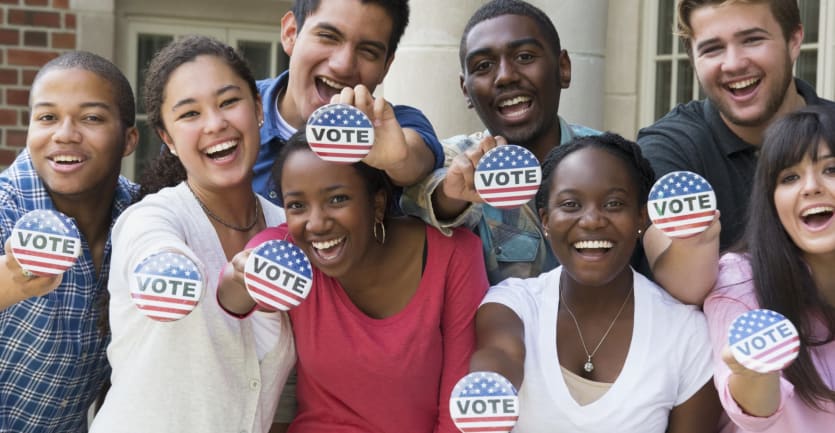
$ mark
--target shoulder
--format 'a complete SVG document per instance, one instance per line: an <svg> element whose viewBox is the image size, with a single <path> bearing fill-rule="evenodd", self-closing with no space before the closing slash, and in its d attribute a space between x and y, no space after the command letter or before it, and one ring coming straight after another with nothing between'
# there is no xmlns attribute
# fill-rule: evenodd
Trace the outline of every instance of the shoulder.
<svg viewBox="0 0 835 433"><path fill-rule="evenodd" d="M567 123L567 126L571 132L573 137L581 137L601 135L601 131L583 125Z"/></svg>
<svg viewBox="0 0 835 433"><path fill-rule="evenodd" d="M706 301L706 303L715 301L720 298L732 298L744 302L754 308L757 303L754 287L751 263L749 259L746 255L735 253L726 253L720 259L717 280L713 290Z"/></svg>
<svg viewBox="0 0 835 433"><path fill-rule="evenodd" d="M663 139L663 137L692 137L693 134L708 134L710 131L710 124L705 114L703 101L692 101L685 104L680 104L673 109L663 117L652 124L639 130L638 135L638 144L643 145L650 142Z"/></svg>
<svg viewBox="0 0 835 433"><path fill-rule="evenodd" d="M256 86L258 91L262 96L270 90L276 86L277 86L283 74L277 77L264 79L256 81Z"/></svg>
<svg viewBox="0 0 835 433"><path fill-rule="evenodd" d="M539 275L539 276L527 278L508 278L491 287L490 288L484 302L498 302L506 305L516 303L511 300L520 300L524 299L528 301L533 305L537 305L541 304L537 300L547 295L550 289L556 288L558 284L561 268L559 267Z"/></svg>
<svg viewBox="0 0 835 433"><path fill-rule="evenodd" d="M693 305L684 304L676 299L661 287L638 272L633 270L635 291L639 291L648 296L654 308L659 307L664 311L669 312L671 317L674 317L683 314L687 315L694 312L700 314L698 307Z"/></svg>

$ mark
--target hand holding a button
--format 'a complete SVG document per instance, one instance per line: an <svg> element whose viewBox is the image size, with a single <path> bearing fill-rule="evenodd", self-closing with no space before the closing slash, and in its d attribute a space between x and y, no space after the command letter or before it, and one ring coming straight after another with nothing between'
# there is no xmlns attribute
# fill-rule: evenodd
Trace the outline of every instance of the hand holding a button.
<svg viewBox="0 0 835 433"><path fill-rule="evenodd" d="M5 241L5 255L0 255L0 286L2 289L0 295L0 310L20 301L33 297L42 296L47 294L56 289L60 284L63 278L63 274L48 276L39 276L32 273L22 267L14 255L11 243L11 237Z"/></svg>
<svg viewBox="0 0 835 433"><path fill-rule="evenodd" d="M218 287L218 300L224 309L235 314L242 315L246 314L252 310L256 304L255 300L250 296L246 288L244 275L247 261L252 252L252 249L246 249L234 255L231 261L227 263L222 272Z"/></svg>
<svg viewBox="0 0 835 433"><path fill-rule="evenodd" d="M353 88L347 87L342 89L341 93L332 97L331 102L352 105L367 115L374 128L374 142L369 153L361 160L368 165L385 171L390 174L401 170L403 166L409 163L409 147L403 130L397 120L392 106L383 98L375 98L365 85L358 85ZM396 181L395 176L391 177Z"/></svg>

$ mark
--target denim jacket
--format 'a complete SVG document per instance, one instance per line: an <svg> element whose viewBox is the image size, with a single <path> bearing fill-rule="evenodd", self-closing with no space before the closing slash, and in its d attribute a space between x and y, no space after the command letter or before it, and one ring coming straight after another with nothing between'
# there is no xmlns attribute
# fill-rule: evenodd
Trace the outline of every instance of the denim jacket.
<svg viewBox="0 0 835 433"><path fill-rule="evenodd" d="M441 230L447 236L451 235L451 228L464 225L475 231L482 239L483 250L489 282L495 284L509 277L527 278L555 268L558 263L545 238L539 217L532 201L526 205L513 209L498 209L486 204L471 204L455 219L448 221L438 221L432 206L432 194L446 176L446 168L456 156L478 143L489 131L484 131L468 135L459 135L442 140L445 156L444 168L437 169L421 182L406 189L401 199L401 207L406 214L418 217L427 223ZM560 144L564 144L579 136L597 135L598 131L583 126L569 124L559 117L561 132Z"/></svg>

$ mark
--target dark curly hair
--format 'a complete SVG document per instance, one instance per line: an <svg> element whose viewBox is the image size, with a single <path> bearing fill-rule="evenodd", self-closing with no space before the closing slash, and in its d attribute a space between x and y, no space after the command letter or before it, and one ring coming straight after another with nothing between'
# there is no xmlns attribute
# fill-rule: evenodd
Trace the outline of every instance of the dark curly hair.
<svg viewBox="0 0 835 433"><path fill-rule="evenodd" d="M231 47L213 38L200 35L191 35L174 41L155 54L146 71L144 88L144 101L149 127L158 133L166 130L162 117L162 105L165 98L165 88L173 72L183 64L193 61L201 55L215 56L222 60L242 79L246 82L253 96L258 95L255 79L245 60ZM186 171L177 157L169 153L162 145L160 154L151 161L148 167L144 170L139 182L141 196L156 192L163 188L176 185L186 179Z"/></svg>
<svg viewBox="0 0 835 433"><path fill-rule="evenodd" d="M640 147L635 143L624 138L617 134L608 132L600 135L587 136L575 138L568 143L556 147L549 152L542 165L543 179L539 190L536 195L535 203L538 210L547 209L548 199L551 189L551 181L559 163L567 156L576 151L590 147L602 149L616 156L624 161L637 188L639 206L643 207L648 202L648 195L655 178L655 174L649 162L643 157Z"/></svg>

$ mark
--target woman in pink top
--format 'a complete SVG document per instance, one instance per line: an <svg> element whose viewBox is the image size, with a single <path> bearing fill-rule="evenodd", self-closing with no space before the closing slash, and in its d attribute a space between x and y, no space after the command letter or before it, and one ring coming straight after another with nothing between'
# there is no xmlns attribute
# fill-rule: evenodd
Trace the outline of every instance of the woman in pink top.
<svg viewBox="0 0 835 433"><path fill-rule="evenodd" d="M748 225L742 248L721 258L717 284L704 306L711 332L715 357L715 382L722 402L731 419L729 430L767 432L823 432L835 429L835 286L835 150L835 107L808 107L788 115L771 126L767 131L755 176ZM755 308L764 308L780 312L796 325L800 334L801 344L799 355L793 364L775 373L761 374L748 369L735 361L727 346L728 326L738 315Z"/></svg>
<svg viewBox="0 0 835 433"><path fill-rule="evenodd" d="M392 215L389 182L385 173L360 162L352 165L323 161L309 149L302 130L291 138L277 157L274 175L287 214L287 224L268 229L251 239L248 249L270 239L288 239L301 247L313 265L313 286L306 300L290 312L298 355L297 414L289 428L290 433L311 432L418 433L457 432L449 414L449 398L454 384L468 372L468 362L474 347L474 314L488 287L479 238L461 228L448 237L417 219ZM220 294L221 303L233 313L244 314L254 308L253 300L243 291L242 281L246 252L236 256Z"/></svg>

